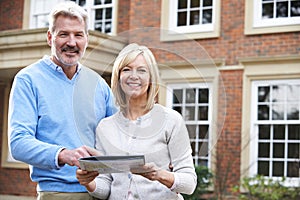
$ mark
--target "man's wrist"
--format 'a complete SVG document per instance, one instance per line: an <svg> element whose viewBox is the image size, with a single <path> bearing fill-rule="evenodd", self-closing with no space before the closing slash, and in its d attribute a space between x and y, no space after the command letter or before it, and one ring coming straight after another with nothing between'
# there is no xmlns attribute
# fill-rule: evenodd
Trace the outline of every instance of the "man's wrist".
<svg viewBox="0 0 300 200"><path fill-rule="evenodd" d="M56 164L57 168L60 168L64 166L65 164L60 157L62 157L59 155L63 152L62 151L66 149L65 147L61 147L57 152L56 159Z"/></svg>

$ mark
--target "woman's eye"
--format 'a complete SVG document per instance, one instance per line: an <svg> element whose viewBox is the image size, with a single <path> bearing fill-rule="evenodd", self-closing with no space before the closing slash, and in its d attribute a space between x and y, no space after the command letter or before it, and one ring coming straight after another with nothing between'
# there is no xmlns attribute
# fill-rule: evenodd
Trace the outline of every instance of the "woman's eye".
<svg viewBox="0 0 300 200"><path fill-rule="evenodd" d="M124 68L123 67L122 72L126 72L131 70L128 68Z"/></svg>

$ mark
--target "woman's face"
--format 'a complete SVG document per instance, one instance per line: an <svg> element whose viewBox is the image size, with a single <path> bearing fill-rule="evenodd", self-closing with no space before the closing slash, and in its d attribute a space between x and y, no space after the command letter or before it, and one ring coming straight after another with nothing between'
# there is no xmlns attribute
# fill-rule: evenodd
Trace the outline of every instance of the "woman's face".
<svg viewBox="0 0 300 200"><path fill-rule="evenodd" d="M150 82L150 76L149 67L148 67L143 55L141 54L137 56L135 60L124 67L120 70L120 81L121 87L123 91L128 99L142 99L147 100L147 92Z"/></svg>

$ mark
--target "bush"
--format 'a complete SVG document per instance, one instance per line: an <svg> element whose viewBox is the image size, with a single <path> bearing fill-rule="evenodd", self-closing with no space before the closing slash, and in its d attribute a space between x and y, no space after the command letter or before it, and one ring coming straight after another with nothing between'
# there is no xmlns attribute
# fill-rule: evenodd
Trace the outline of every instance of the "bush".
<svg viewBox="0 0 300 200"><path fill-rule="evenodd" d="M287 187L283 185L285 178L283 177L279 179L281 180L275 180L267 178L261 175L256 175L258 176L243 179L241 185L243 187L248 191L246 194L241 194L239 195L239 199L244 200L248 199L253 200L294 200L299 199L299 196L300 188L295 188Z"/></svg>
<svg viewBox="0 0 300 200"><path fill-rule="evenodd" d="M195 166L195 168L197 176L197 185L195 190L193 194L191 195L187 195L183 194L184 199L187 200L199 200L201 195L208 192L208 188L212 185L212 179L213 175L212 174L207 167L203 166Z"/></svg>

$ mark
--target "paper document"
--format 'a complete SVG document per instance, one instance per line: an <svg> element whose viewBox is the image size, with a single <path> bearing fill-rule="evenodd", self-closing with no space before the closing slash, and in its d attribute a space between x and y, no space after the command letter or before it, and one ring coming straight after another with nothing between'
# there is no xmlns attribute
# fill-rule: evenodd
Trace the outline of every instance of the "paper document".
<svg viewBox="0 0 300 200"><path fill-rule="evenodd" d="M81 169L89 171L97 171L101 174L110 173L119 173L128 172L132 169L138 169L142 167L145 163L145 160L144 155L131 155L127 156L94 156L82 158L79 159L79 161Z"/></svg>

